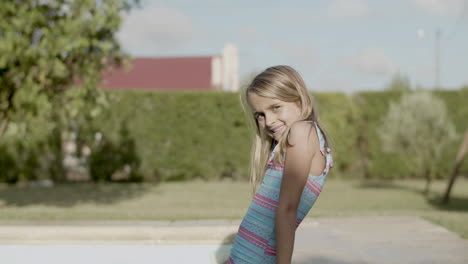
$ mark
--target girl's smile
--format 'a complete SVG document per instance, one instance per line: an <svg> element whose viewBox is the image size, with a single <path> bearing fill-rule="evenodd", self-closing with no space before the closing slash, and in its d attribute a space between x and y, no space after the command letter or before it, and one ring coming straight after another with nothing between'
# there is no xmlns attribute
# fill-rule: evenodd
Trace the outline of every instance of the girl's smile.
<svg viewBox="0 0 468 264"><path fill-rule="evenodd" d="M258 126L265 131L268 135L276 140L279 140L287 128L300 119L301 110L298 102L290 102L282 101L278 99L260 96L252 92L248 94L248 101L253 111Z"/></svg>
<svg viewBox="0 0 468 264"><path fill-rule="evenodd" d="M277 135L282 133L281 132L284 130L284 125L280 125L279 127L275 128L272 129L273 133L273 134Z"/></svg>

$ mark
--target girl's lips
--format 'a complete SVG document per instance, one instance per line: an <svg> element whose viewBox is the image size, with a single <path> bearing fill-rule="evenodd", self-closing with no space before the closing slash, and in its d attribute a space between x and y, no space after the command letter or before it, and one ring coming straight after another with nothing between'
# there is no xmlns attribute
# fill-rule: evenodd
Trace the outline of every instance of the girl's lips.
<svg viewBox="0 0 468 264"><path fill-rule="evenodd" d="M274 130L273 129L273 134L277 134L283 130L284 126L285 125L281 125L281 126L277 128Z"/></svg>
<svg viewBox="0 0 468 264"><path fill-rule="evenodd" d="M286 125L282 125L278 126L273 129L265 128L267 133L268 134L275 138L279 136L282 131L284 130L285 126Z"/></svg>

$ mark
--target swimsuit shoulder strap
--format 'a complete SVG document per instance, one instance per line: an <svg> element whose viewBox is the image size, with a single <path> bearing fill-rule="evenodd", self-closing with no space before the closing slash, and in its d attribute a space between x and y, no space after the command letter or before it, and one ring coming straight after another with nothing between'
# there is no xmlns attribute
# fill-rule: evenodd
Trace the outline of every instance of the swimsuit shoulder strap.
<svg viewBox="0 0 468 264"><path fill-rule="evenodd" d="M317 124L316 122L313 122L316 129L319 140L320 146L320 150L323 155L325 155L330 152L330 150L329 148L325 148L325 139L321 130Z"/></svg>
<svg viewBox="0 0 468 264"><path fill-rule="evenodd" d="M328 173L329 169L333 167L334 165L334 163L333 158L331 154L331 150L329 147L325 147L325 139L321 130L316 123L317 122L314 122L320 143L320 152L325 156L326 162L326 166L324 170L324 173Z"/></svg>

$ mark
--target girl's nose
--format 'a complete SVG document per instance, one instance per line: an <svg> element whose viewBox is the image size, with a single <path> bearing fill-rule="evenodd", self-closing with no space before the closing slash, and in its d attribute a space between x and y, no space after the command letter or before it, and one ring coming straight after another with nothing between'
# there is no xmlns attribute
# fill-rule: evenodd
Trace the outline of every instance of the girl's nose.
<svg viewBox="0 0 468 264"><path fill-rule="evenodd" d="M265 114L265 124L268 128L269 127L273 124L274 124L275 120L274 116L270 114Z"/></svg>

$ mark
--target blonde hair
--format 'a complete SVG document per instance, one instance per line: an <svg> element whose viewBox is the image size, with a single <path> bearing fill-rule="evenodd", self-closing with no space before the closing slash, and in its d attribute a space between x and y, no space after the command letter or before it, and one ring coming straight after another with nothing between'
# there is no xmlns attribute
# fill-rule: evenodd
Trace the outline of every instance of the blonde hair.
<svg viewBox="0 0 468 264"><path fill-rule="evenodd" d="M241 93L241 101L245 112L255 133L254 140L251 151L250 170L250 182L253 184L254 192L262 181L266 169L269 156L275 142L273 138L269 136L260 128L256 119L248 102L248 97L249 93L254 93L260 96L270 98L276 99L287 102L300 102L301 111L299 121L307 120L315 122L323 132L320 126L317 114L316 107L314 107L313 99L308 91L302 78L291 66L280 65L268 68L256 76L248 86ZM278 141L278 147L274 154L273 160L275 164L283 165L283 157L287 146L291 146L286 138L289 133L289 127ZM326 148L328 145L325 134L324 135Z"/></svg>

